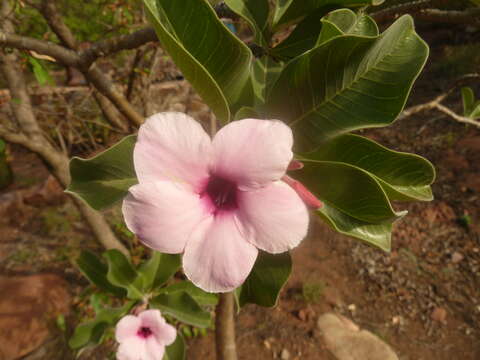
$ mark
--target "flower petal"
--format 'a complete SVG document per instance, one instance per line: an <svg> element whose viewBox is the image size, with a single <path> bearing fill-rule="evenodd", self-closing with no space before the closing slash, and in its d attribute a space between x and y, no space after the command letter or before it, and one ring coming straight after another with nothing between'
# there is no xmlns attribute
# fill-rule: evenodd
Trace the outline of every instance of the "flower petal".
<svg viewBox="0 0 480 360"><path fill-rule="evenodd" d="M186 189L182 184L165 181L150 183L142 183L131 187L128 194L124 200L122 209L126 224L129 230L136 234L145 245L158 251L166 253L181 253L190 234L206 215L205 207L201 202L200 196Z"/></svg>
<svg viewBox="0 0 480 360"><path fill-rule="evenodd" d="M115 337L117 342L122 342L131 337L136 337L137 332L141 325L141 321L138 317L131 315L126 315L117 323L115 331Z"/></svg>
<svg viewBox="0 0 480 360"><path fill-rule="evenodd" d="M242 187L260 187L271 181L279 180L284 175L293 155L292 151L293 137L291 129L285 124L277 120L244 119L232 122L220 129L213 139L214 165L216 174L236 182Z"/></svg>
<svg viewBox="0 0 480 360"><path fill-rule="evenodd" d="M161 316L161 312L156 309L152 309L144 311L138 315L142 322L142 326L149 327L153 332L157 341L161 344L169 345L175 341L176 335L176 328L167 323L165 319Z"/></svg>
<svg viewBox="0 0 480 360"><path fill-rule="evenodd" d="M132 337L121 343L118 349L116 356L117 360L144 360L146 357L146 341L138 337Z"/></svg>
<svg viewBox="0 0 480 360"><path fill-rule="evenodd" d="M161 314L160 310L154 309L148 309L150 310L145 310L141 312L138 316L140 318L142 326L148 327L153 329L157 329L161 324L165 323L165 319L161 316Z"/></svg>
<svg viewBox="0 0 480 360"><path fill-rule="evenodd" d="M234 289L243 283L254 265L258 251L244 236L246 232L241 228L241 224L236 217L234 212L224 212L204 221L188 241L183 258L183 265L185 274L195 285L208 292L226 292Z"/></svg>
<svg viewBox="0 0 480 360"><path fill-rule="evenodd" d="M165 345L157 341L154 337L151 337L147 339L146 344L146 353L145 360L162 360L164 355L165 349Z"/></svg>
<svg viewBox="0 0 480 360"><path fill-rule="evenodd" d="M164 112L149 117L139 130L138 137L134 150L134 166L139 182L165 180L180 182L184 182L192 186L196 191L203 184L208 176L208 170L211 160L211 140L200 124L186 114L174 112Z"/></svg>
<svg viewBox="0 0 480 360"><path fill-rule="evenodd" d="M245 225L250 231L250 241L259 248L270 253L279 253L284 252L297 246L306 235L308 230L309 216L308 211L304 203L294 190L281 181L277 181L266 187L256 190L239 192L238 199L241 219Z"/></svg>
<svg viewBox="0 0 480 360"><path fill-rule="evenodd" d="M165 322L159 326L157 337L157 341L158 339L160 341L167 346L172 344L175 340L177 335L177 332L175 327Z"/></svg>

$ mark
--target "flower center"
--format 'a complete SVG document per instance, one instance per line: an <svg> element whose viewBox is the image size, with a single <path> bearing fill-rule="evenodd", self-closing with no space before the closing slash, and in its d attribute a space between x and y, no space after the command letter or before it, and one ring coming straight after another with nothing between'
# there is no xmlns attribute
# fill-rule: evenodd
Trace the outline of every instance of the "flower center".
<svg viewBox="0 0 480 360"><path fill-rule="evenodd" d="M143 338L148 338L152 333L151 329L148 327L140 327L140 328L137 333L137 335Z"/></svg>
<svg viewBox="0 0 480 360"><path fill-rule="evenodd" d="M229 210L237 208L237 187L235 183L229 180L219 177L215 175L211 175L208 183L203 193L202 192L202 197L206 195L209 197L212 203L216 207L215 212L219 210Z"/></svg>

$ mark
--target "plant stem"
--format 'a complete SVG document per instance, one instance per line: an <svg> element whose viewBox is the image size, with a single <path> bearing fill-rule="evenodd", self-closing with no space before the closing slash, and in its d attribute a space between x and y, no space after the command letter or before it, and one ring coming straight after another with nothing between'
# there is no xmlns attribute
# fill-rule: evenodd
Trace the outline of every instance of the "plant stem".
<svg viewBox="0 0 480 360"><path fill-rule="evenodd" d="M216 356L217 360L237 360L236 346L235 341L235 324L234 315L235 301L233 292L227 293L220 293L219 300L216 310L215 328L216 338Z"/></svg>

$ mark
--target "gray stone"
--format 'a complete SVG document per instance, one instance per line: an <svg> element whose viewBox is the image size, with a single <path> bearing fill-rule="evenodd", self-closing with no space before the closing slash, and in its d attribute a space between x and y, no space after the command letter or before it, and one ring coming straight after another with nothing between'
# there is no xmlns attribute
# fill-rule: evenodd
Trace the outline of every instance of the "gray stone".
<svg viewBox="0 0 480 360"><path fill-rule="evenodd" d="M360 330L358 326L348 319L340 315L332 313L326 313L319 318L317 325L321 332L326 345L330 352L339 360L398 360L397 356L387 344L371 333L365 330Z"/></svg>

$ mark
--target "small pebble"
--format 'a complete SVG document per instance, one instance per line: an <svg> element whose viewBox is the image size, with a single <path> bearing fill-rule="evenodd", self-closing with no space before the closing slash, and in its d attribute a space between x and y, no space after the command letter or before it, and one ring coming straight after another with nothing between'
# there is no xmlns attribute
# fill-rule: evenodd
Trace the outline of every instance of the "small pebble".
<svg viewBox="0 0 480 360"><path fill-rule="evenodd" d="M280 355L281 360L289 360L290 358L290 354L288 350L287 349L283 349L281 353L281 357Z"/></svg>
<svg viewBox="0 0 480 360"><path fill-rule="evenodd" d="M445 309L441 307L437 307L432 311L431 315L431 319L438 322L443 323L447 322L446 321L447 313L446 309Z"/></svg>
<svg viewBox="0 0 480 360"><path fill-rule="evenodd" d="M457 252L454 252L452 255L451 259L452 263L456 264L460 262L464 259L464 257L461 253Z"/></svg>

